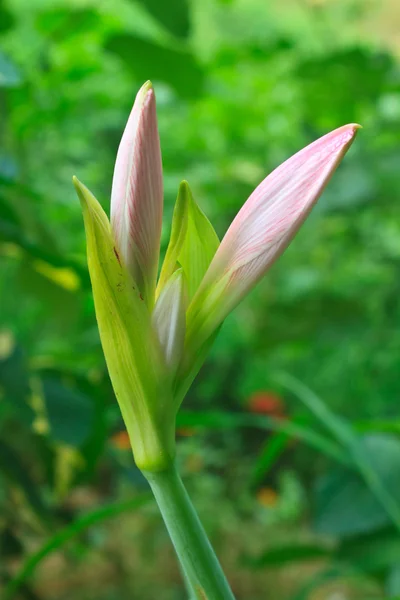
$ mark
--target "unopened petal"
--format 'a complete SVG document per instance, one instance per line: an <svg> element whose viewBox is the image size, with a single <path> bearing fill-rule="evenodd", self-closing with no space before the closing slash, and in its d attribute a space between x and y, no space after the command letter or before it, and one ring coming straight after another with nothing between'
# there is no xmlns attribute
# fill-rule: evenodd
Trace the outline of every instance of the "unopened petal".
<svg viewBox="0 0 400 600"><path fill-rule="evenodd" d="M160 344L167 368L169 373L173 376L177 366L182 356L184 344L186 323L186 309L187 305L185 283L182 269L175 271L163 288L158 299L153 312L152 317L153 326Z"/></svg>
<svg viewBox="0 0 400 600"><path fill-rule="evenodd" d="M148 306L153 307L159 255L163 205L163 187L161 153L157 122L155 96L151 83L147 81L138 93L119 146L114 173L111 200L111 224L119 250L139 289Z"/></svg>
<svg viewBox="0 0 400 600"><path fill-rule="evenodd" d="M251 287L259 280L269 267L287 246L315 204L355 137L358 125L346 125L322 137L293 156L271 173L254 191L237 215L225 236L202 284L205 287L222 276L229 275L228 285L231 305L236 304Z"/></svg>

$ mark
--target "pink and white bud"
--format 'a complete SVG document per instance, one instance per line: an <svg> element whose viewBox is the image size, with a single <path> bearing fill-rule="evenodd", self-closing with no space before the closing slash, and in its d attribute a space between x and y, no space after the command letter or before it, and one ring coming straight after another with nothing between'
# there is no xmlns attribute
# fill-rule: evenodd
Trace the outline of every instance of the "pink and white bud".
<svg viewBox="0 0 400 600"><path fill-rule="evenodd" d="M188 309L187 318L187 332L185 346L185 363L182 367L182 373L186 377L201 349L230 312L250 289L255 285L286 248L309 213L354 139L358 125L351 124L342 127L324 136L297 153L272 172L253 192L232 223L221 243Z"/></svg>
<svg viewBox="0 0 400 600"><path fill-rule="evenodd" d="M123 259L149 308L153 308L159 256L163 206L163 185L160 143L157 124L155 96L151 83L147 82L142 86L137 95L118 149L113 179L111 199L111 225L117 245Z"/></svg>
<svg viewBox="0 0 400 600"><path fill-rule="evenodd" d="M201 289L207 288L222 278L226 279L225 300L230 310L257 282L288 245L320 196L335 170L354 139L358 125L350 124L339 128L327 134L294 155L272 172L254 191L237 215L227 232L201 284Z"/></svg>

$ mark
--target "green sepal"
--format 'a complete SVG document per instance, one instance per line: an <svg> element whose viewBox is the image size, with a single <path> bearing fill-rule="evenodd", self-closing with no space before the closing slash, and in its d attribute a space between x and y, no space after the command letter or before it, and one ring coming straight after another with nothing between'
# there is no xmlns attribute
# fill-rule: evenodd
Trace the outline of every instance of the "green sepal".
<svg viewBox="0 0 400 600"><path fill-rule="evenodd" d="M210 290L209 288L199 289L192 302L189 306L186 313L186 333L183 353L181 362L175 378L174 391L175 404L179 406L207 356L222 325L222 320L218 311L222 311L223 305L218 301L226 288L226 279L230 275L226 275Z"/></svg>
<svg viewBox="0 0 400 600"><path fill-rule="evenodd" d="M212 225L195 201L187 182L183 180L180 185L173 215L170 241L167 249L158 284L157 295L159 295L161 290L177 267L181 266L183 270L187 284L189 302L195 294L204 276L219 245L219 239Z"/></svg>
<svg viewBox="0 0 400 600"><path fill-rule="evenodd" d="M130 438L135 460L139 468L149 471L162 470L172 463L175 451L174 431L175 427L175 416L170 395L165 384L166 376L151 324L150 314L117 250L108 218L93 194L74 177L73 182L81 203L87 240L87 256L99 331L110 377Z"/></svg>

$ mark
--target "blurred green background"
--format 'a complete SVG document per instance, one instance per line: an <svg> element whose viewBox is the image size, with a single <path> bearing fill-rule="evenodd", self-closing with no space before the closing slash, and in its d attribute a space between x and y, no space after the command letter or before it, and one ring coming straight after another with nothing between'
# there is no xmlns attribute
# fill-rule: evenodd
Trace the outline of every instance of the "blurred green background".
<svg viewBox="0 0 400 600"><path fill-rule="evenodd" d="M238 600L338 600L400 598L400 301L400 10L397 0L141 0L9 0L0 4L0 576L5 597L29 600L182 600L187 597L162 521L131 456L102 355L87 272L82 217L70 180L74 173L92 189L108 212L113 167L118 143L137 90L147 78L155 84L165 179L164 251L167 243L172 209L180 179L188 179L197 200L222 236L239 207L268 172L304 145L342 124L359 121L364 128L317 206L292 245L250 297L229 317L179 416L178 455L185 481L225 568Z"/></svg>

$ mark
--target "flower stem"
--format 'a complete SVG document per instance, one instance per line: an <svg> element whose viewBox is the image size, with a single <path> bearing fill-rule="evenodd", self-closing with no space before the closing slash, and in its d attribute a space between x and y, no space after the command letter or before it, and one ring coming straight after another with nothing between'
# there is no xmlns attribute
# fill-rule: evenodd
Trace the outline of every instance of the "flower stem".
<svg viewBox="0 0 400 600"><path fill-rule="evenodd" d="M195 599L202 600L234 600L234 597L220 565L174 464L168 470L157 472L143 472L151 487L180 562L188 585Z"/></svg>

